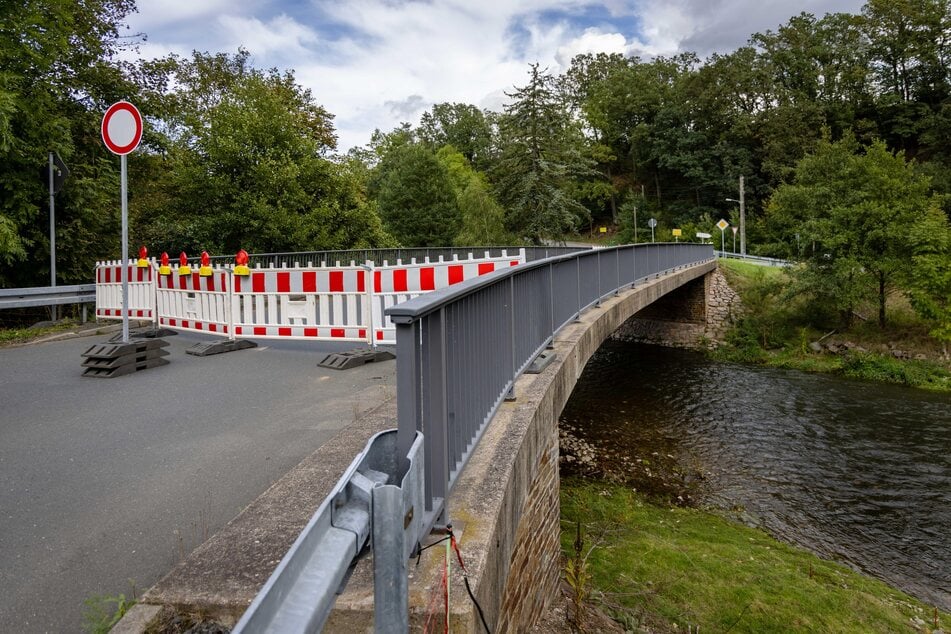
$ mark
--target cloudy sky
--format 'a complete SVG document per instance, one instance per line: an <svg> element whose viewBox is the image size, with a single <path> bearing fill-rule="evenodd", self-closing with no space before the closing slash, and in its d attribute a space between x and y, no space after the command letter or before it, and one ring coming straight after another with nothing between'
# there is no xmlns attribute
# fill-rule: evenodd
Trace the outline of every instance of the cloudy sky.
<svg viewBox="0 0 951 634"><path fill-rule="evenodd" d="M573 55L586 52L616 52L647 57L692 50L704 57L713 52L728 52L745 43L751 33L775 28L803 10L819 16L835 11L859 12L863 0L500 0L139 0L139 11L126 21L132 32L146 34L147 40L139 46L138 56L153 57L174 53L189 55L191 51L234 52L242 46L250 51L255 67L293 69L299 83L311 89L318 102L334 114L341 150L367 143L375 127L387 132L404 120L416 125L420 114L438 102L463 102L499 111L506 100L504 92L525 83L528 63L536 62L556 73L566 69Z"/></svg>

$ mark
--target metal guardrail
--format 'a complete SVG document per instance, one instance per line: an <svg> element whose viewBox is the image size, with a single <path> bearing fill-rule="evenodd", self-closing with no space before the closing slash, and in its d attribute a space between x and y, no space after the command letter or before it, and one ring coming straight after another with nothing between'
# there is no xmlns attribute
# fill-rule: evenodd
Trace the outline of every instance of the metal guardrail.
<svg viewBox="0 0 951 634"><path fill-rule="evenodd" d="M249 255L249 265L278 268L284 266L293 267L295 263L332 266L339 262L345 265L351 262L362 264L371 260L375 265L382 266L384 261L394 264L398 260L408 263L412 259L422 262L426 257L433 261L441 257L449 261L454 256L465 257L470 253L476 254L489 253L489 257L502 257L503 250L512 253L525 248L527 261L531 261L586 250L586 247L569 247L547 246L535 247L503 246L493 247L464 247L364 249L283 253L262 253ZM217 255L210 258L212 262L233 262L234 255ZM199 257L191 257L188 261L197 262Z"/></svg>
<svg viewBox="0 0 951 634"><path fill-rule="evenodd" d="M717 257L727 259L735 259L745 261L751 263L765 266L784 267L789 267L795 265L792 261L775 258L740 254L722 251L716 251Z"/></svg>
<svg viewBox="0 0 951 634"><path fill-rule="evenodd" d="M91 303L95 303L96 299L95 284L26 288L0 289L0 309Z"/></svg>
<svg viewBox="0 0 951 634"><path fill-rule="evenodd" d="M233 630L235 634L265 633L284 634L320 631L332 609L337 591L345 581L347 570L363 549L372 531L374 558L375 595L374 602L377 632L403 632L408 619L408 579L407 562L421 535L422 517L413 511L422 503L422 439L418 436L405 454L397 454L397 433L395 429L381 432L372 437L361 454L356 457L316 512Z"/></svg>
<svg viewBox="0 0 951 634"><path fill-rule="evenodd" d="M400 452L405 452L420 431L425 441L425 508L424 533L447 520L446 498L490 419L507 396L511 396L515 381L538 354L551 344L556 333L587 309L625 287L678 268L710 260L715 256L711 245L679 244L642 244L598 249L537 261L493 273L389 308L386 312L397 326L397 396Z"/></svg>

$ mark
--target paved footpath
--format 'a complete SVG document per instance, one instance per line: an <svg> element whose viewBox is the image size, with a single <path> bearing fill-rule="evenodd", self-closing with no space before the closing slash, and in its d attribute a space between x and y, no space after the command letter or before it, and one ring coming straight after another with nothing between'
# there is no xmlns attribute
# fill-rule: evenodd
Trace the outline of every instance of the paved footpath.
<svg viewBox="0 0 951 634"><path fill-rule="evenodd" d="M316 366L323 352L348 349L354 346L261 341L259 348L202 358L184 354L185 349L201 339L185 334L168 337L171 364L115 379L82 378L81 353L109 336L88 337L0 350L0 632L80 632L83 601L93 596L141 593L169 571L182 557L224 525L265 489L344 427L395 391L395 361L388 361L346 371L327 370Z"/></svg>

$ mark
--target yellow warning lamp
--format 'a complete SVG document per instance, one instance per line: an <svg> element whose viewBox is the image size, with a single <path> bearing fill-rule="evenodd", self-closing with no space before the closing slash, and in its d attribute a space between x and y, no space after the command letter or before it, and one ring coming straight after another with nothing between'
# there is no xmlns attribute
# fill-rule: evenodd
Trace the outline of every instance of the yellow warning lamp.
<svg viewBox="0 0 951 634"><path fill-rule="evenodd" d="M161 257L159 271L159 275L171 275L171 269L169 263L169 257L167 252L162 252Z"/></svg>
<svg viewBox="0 0 951 634"><path fill-rule="evenodd" d="M208 277L213 275L213 270L210 264L210 257L207 251L203 251L201 255L201 265L199 269L199 275L203 277Z"/></svg>
<svg viewBox="0 0 951 634"><path fill-rule="evenodd" d="M178 271L179 275L191 275L191 270L188 264L188 259L186 254L184 251L180 253L179 259L180 265Z"/></svg>
<svg viewBox="0 0 951 634"><path fill-rule="evenodd" d="M249 259L249 255L244 249L240 249L235 256L235 262L234 273L235 275L244 276L250 275L250 270L248 265Z"/></svg>
<svg viewBox="0 0 951 634"><path fill-rule="evenodd" d="M137 262L137 268L147 268L151 265L148 260L148 249L144 245L139 248L139 258Z"/></svg>

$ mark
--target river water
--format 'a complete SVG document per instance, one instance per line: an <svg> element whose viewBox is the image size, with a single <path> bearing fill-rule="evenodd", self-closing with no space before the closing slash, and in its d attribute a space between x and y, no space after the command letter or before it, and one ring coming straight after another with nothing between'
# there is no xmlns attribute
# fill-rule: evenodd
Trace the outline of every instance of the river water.
<svg viewBox="0 0 951 634"><path fill-rule="evenodd" d="M637 482L661 481L657 488L670 496L694 496L693 502L732 510L748 522L762 527L779 538L803 546L824 557L842 561L945 610L951 610L951 396L824 375L715 362L700 353L609 340L590 361L562 415L562 427L605 454ZM672 478L684 486L664 486Z"/></svg>

